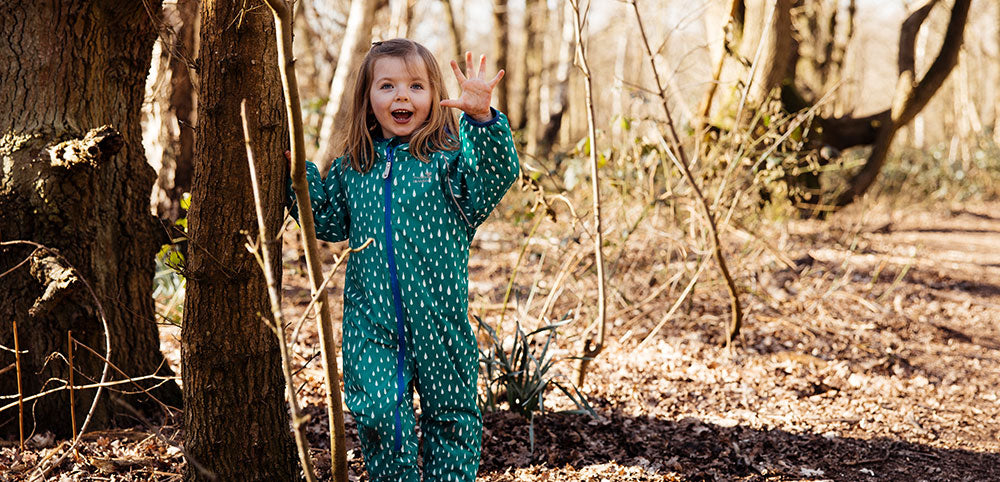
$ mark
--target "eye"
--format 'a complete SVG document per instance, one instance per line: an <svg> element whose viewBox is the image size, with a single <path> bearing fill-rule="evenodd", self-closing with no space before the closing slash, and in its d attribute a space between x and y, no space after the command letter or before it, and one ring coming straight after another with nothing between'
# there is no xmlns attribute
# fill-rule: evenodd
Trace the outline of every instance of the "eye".
<svg viewBox="0 0 1000 482"><path fill-rule="evenodd" d="M380 84L379 89L383 89L383 90L392 88L392 84L387 82L385 83Z"/></svg>
<svg viewBox="0 0 1000 482"><path fill-rule="evenodd" d="M423 84L416 83L418 84L412 84L411 88L415 90L423 90L424 88Z"/></svg>

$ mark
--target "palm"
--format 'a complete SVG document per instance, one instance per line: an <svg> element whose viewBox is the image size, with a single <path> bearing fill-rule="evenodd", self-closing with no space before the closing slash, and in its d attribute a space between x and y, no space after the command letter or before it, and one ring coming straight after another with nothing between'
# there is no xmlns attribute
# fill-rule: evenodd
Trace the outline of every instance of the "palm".
<svg viewBox="0 0 1000 482"><path fill-rule="evenodd" d="M487 120L491 117L490 104L493 90L505 74L501 69L492 80L487 81L484 77L486 59L485 55L481 56L478 73L474 72L471 52L466 52L466 67L467 75L460 70L457 63L453 60L451 65L461 89L461 95L456 99L441 100L441 105L445 107L452 107L460 109L476 120Z"/></svg>

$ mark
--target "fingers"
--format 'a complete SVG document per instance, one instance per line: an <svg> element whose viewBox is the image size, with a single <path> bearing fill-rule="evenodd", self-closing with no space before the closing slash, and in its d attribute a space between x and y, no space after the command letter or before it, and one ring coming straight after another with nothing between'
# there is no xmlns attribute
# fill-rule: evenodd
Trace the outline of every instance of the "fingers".
<svg viewBox="0 0 1000 482"><path fill-rule="evenodd" d="M466 53L466 72L469 77L475 77L475 73L473 69L472 53L468 50Z"/></svg>
<svg viewBox="0 0 1000 482"><path fill-rule="evenodd" d="M485 73L486 63L486 56L487 55L483 54L480 57L480 61L479 70L477 76L478 77L482 79Z"/></svg>
<svg viewBox="0 0 1000 482"><path fill-rule="evenodd" d="M457 100L449 99L445 99L440 101L440 105L443 107L448 107L459 108L461 107L461 103Z"/></svg>
<svg viewBox="0 0 1000 482"><path fill-rule="evenodd" d="M493 89L505 75L505 72L502 68L488 84L491 89Z"/></svg>
<svg viewBox="0 0 1000 482"><path fill-rule="evenodd" d="M461 86L467 79L458 66L457 62L453 59L450 64L458 82Z"/></svg>

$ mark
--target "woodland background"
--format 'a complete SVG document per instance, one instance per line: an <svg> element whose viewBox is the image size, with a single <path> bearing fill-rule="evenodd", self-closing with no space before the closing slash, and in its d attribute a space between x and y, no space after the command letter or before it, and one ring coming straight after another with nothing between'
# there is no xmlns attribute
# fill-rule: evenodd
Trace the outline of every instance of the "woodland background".
<svg viewBox="0 0 1000 482"><path fill-rule="evenodd" d="M452 94L458 91L445 65L468 49L508 71L495 105L511 117L522 163L522 177L475 238L470 261L470 321L478 330L482 352L481 399L486 428L480 480L1000 480L1000 215L1000 4L984 0L650 0L575 2L528 0L346 0L294 3L294 43L308 158L328 164L338 152L344 88L371 41L406 35L437 54ZM298 229L282 210L288 137L271 11L259 1L84 1L40 3L16 0L0 8L0 301L0 480L213 480L294 480L302 474L291 432L278 344L262 315L271 311L262 270L245 245L260 246L238 104L246 98L267 227L284 232L282 249L269 254L282 268L281 293L292 377L316 474L331 481L330 435L318 335ZM348 479L368 480L347 413ZM340 318L341 274L329 286L333 317ZM321 249L328 272L345 246L325 243Z"/></svg>

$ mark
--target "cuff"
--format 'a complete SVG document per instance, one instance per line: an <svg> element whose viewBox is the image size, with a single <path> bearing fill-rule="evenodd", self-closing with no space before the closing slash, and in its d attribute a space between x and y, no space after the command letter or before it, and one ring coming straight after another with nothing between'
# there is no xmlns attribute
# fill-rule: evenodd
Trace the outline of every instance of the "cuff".
<svg viewBox="0 0 1000 482"><path fill-rule="evenodd" d="M498 122L500 118L499 111L492 107L490 107L492 117L489 121L481 122L477 121L467 114L463 114L465 121L471 125L477 127L488 127Z"/></svg>

